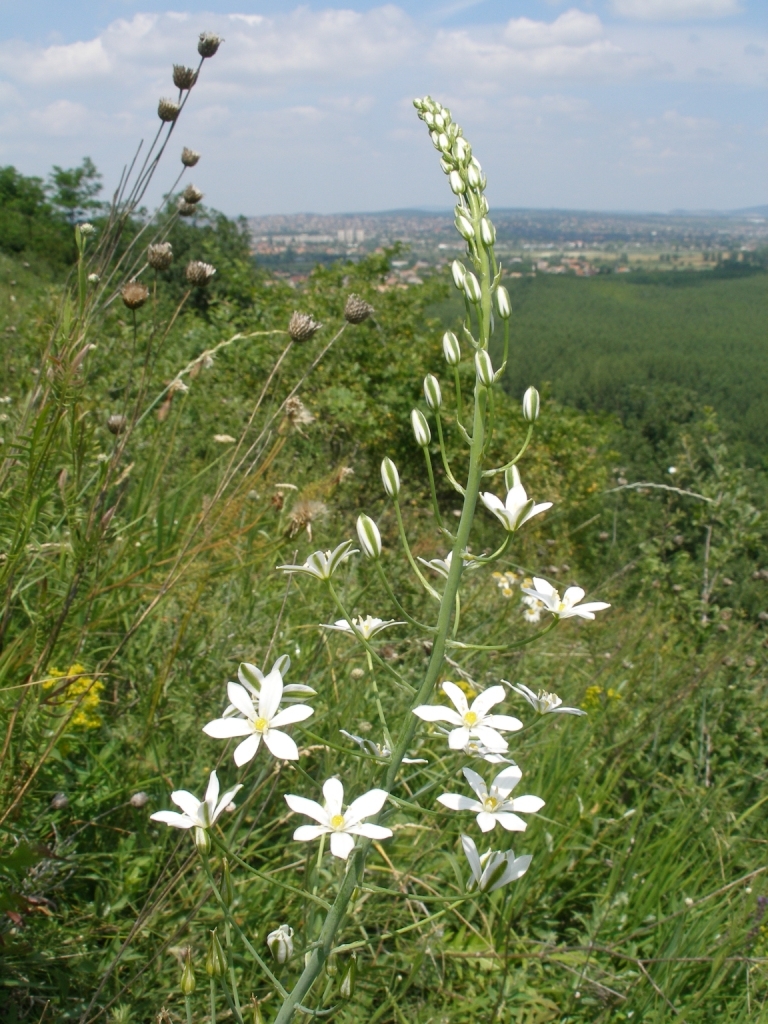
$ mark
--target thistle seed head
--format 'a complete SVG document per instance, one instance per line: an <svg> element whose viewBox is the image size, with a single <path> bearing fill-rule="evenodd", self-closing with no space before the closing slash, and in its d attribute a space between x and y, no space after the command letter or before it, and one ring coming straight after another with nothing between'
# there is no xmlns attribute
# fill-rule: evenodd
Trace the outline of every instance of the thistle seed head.
<svg viewBox="0 0 768 1024"><path fill-rule="evenodd" d="M193 216L196 212L197 208L195 204L189 202L182 198L178 203L177 210L178 214L183 217L188 217Z"/></svg>
<svg viewBox="0 0 768 1024"><path fill-rule="evenodd" d="M301 426L308 425L315 421L315 416L311 413L297 396L290 396L285 403L285 418L299 431Z"/></svg>
<svg viewBox="0 0 768 1024"><path fill-rule="evenodd" d="M170 242L150 244L147 249L147 260L150 266L157 271L164 271L168 269L172 263L173 257L172 246Z"/></svg>
<svg viewBox="0 0 768 1024"><path fill-rule="evenodd" d="M312 541L312 525L315 520L325 517L328 512L328 508L323 502L301 499L293 507L289 513L287 535L292 538L296 536L302 530L306 530L308 540Z"/></svg>
<svg viewBox="0 0 768 1024"><path fill-rule="evenodd" d="M209 58L215 55L223 39L214 33L208 32L202 32L199 37L198 48L199 54L204 58Z"/></svg>
<svg viewBox="0 0 768 1024"><path fill-rule="evenodd" d="M199 287L204 287L209 284L217 270L210 264L200 261L191 261L186 268L186 277L188 282L194 286Z"/></svg>
<svg viewBox="0 0 768 1024"><path fill-rule="evenodd" d="M187 67L183 65L173 64L173 82L175 86L181 90L189 90L195 85L197 78L197 72L192 68Z"/></svg>
<svg viewBox="0 0 768 1024"><path fill-rule="evenodd" d="M149 296L148 288L140 282L132 281L123 286L121 293L122 299L125 305L129 309L134 310L138 309L145 304Z"/></svg>
<svg viewBox="0 0 768 1024"><path fill-rule="evenodd" d="M198 162L200 158L200 154L193 150L185 146L182 151L181 158L182 164L186 167L194 167Z"/></svg>
<svg viewBox="0 0 768 1024"><path fill-rule="evenodd" d="M127 420L126 416L119 414L114 414L109 416L107 423L108 430L113 434L116 435L123 433L127 425Z"/></svg>
<svg viewBox="0 0 768 1024"><path fill-rule="evenodd" d="M351 294L346 301L344 312L345 319L352 324L357 324L361 323L367 319L375 312L374 307L359 296L355 294Z"/></svg>
<svg viewBox="0 0 768 1024"><path fill-rule="evenodd" d="M189 184L183 192L183 197L186 202L192 204L197 204L202 200L203 194L195 185Z"/></svg>
<svg viewBox="0 0 768 1024"><path fill-rule="evenodd" d="M180 110L179 104L172 100L167 98L160 98L158 105L158 115L161 121L166 122L174 122L178 117Z"/></svg>
<svg viewBox="0 0 768 1024"><path fill-rule="evenodd" d="M311 315L294 311L289 322L288 328L288 332L293 341L298 343L310 340L314 335L323 325L315 321Z"/></svg>

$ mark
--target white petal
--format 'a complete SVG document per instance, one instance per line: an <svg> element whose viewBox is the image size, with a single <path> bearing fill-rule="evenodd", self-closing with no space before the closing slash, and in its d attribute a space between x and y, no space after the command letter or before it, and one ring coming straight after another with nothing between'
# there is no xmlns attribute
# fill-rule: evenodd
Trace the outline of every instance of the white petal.
<svg viewBox="0 0 768 1024"><path fill-rule="evenodd" d="M385 839L390 837L394 834L391 829L370 823L362 823L357 825L351 826L346 829L350 834L363 836L370 839L377 840Z"/></svg>
<svg viewBox="0 0 768 1024"><path fill-rule="evenodd" d="M548 581L534 576L533 581L535 591L540 595L548 597L552 597L557 595L557 591Z"/></svg>
<svg viewBox="0 0 768 1024"><path fill-rule="evenodd" d="M281 674L273 668L265 678L261 688L258 711L259 716L269 721L276 715L283 695L283 686Z"/></svg>
<svg viewBox="0 0 768 1024"><path fill-rule="evenodd" d="M239 784L234 787L223 794L216 807L212 815L211 823L215 822L223 811L227 808L239 790L243 788L242 784Z"/></svg>
<svg viewBox="0 0 768 1024"><path fill-rule="evenodd" d="M293 832L293 839L299 841L312 841L331 831L329 827L321 825L301 825Z"/></svg>
<svg viewBox="0 0 768 1024"><path fill-rule="evenodd" d="M512 716L502 715L491 715L486 718L483 724L497 730L510 731L514 732L523 728L523 723L518 719Z"/></svg>
<svg viewBox="0 0 768 1024"><path fill-rule="evenodd" d="M502 770L494 779L492 785L492 789L504 798L517 785L522 777L522 772L518 765L512 765Z"/></svg>
<svg viewBox="0 0 768 1024"><path fill-rule="evenodd" d="M150 815L150 819L156 821L161 822L173 827L187 829L194 827L197 823L188 817L188 816L171 811L159 811Z"/></svg>
<svg viewBox="0 0 768 1024"><path fill-rule="evenodd" d="M297 795L288 794L284 797L290 809L296 813L303 814L314 819L327 828L329 823L329 817L325 809L317 802Z"/></svg>
<svg viewBox="0 0 768 1024"><path fill-rule="evenodd" d="M481 500L488 510L496 514L500 511L505 511L505 505L497 496L489 492L480 493Z"/></svg>
<svg viewBox="0 0 768 1024"><path fill-rule="evenodd" d="M412 710L416 716L425 721L432 722L444 721L454 725L461 726L463 721L461 716L454 709L439 705L435 706L423 705Z"/></svg>
<svg viewBox="0 0 768 1024"><path fill-rule="evenodd" d="M283 727L306 719L312 716L314 710L307 705L300 704L296 704L285 708L277 713L271 720L270 725L270 729L278 727Z"/></svg>
<svg viewBox="0 0 768 1024"><path fill-rule="evenodd" d="M236 765L240 767L253 759L258 749L261 737L259 734L253 733L235 748L234 755L234 760Z"/></svg>
<svg viewBox="0 0 768 1024"><path fill-rule="evenodd" d="M506 696L506 692L503 686L499 685L494 685L479 694L472 703L470 710L476 713L480 719L485 716L492 706L504 700Z"/></svg>
<svg viewBox="0 0 768 1024"><path fill-rule="evenodd" d="M463 774L466 780L477 795L482 800L487 793L487 790L485 782L481 775L466 766L463 770Z"/></svg>
<svg viewBox="0 0 768 1024"><path fill-rule="evenodd" d="M187 791L175 791L171 793L171 799L175 804L181 808L184 813L194 821L200 821L200 814L201 802L192 794Z"/></svg>
<svg viewBox="0 0 768 1024"><path fill-rule="evenodd" d="M476 821L482 832L487 832L493 830L496 823L496 816L486 811L482 810L477 815Z"/></svg>
<svg viewBox="0 0 768 1024"><path fill-rule="evenodd" d="M251 724L248 720L241 718L223 718L215 720L206 724L202 730L205 734L214 738L225 739L252 734L252 728Z"/></svg>
<svg viewBox="0 0 768 1024"><path fill-rule="evenodd" d="M507 812L498 812L496 816L500 824L508 831L525 831L527 827L527 823L523 819L519 818L516 814Z"/></svg>
<svg viewBox="0 0 768 1024"><path fill-rule="evenodd" d="M563 603L567 605L576 605L585 597L585 591L580 586L573 586L566 589L563 598Z"/></svg>
<svg viewBox="0 0 768 1024"><path fill-rule="evenodd" d="M476 845L469 836L461 835L461 842L473 876L477 883L482 875L482 868Z"/></svg>
<svg viewBox="0 0 768 1024"><path fill-rule="evenodd" d="M545 801L537 796L529 795L524 795L510 801L509 806L511 810L523 813L535 813L545 806Z"/></svg>
<svg viewBox="0 0 768 1024"><path fill-rule="evenodd" d="M343 832L331 832L330 844L331 852L335 857L346 860L354 847L354 840L352 836Z"/></svg>
<svg viewBox="0 0 768 1024"><path fill-rule="evenodd" d="M366 818L378 814L384 805L388 794L384 789L373 789L359 797L351 803L344 816L345 820L345 827L356 824Z"/></svg>
<svg viewBox="0 0 768 1024"><path fill-rule="evenodd" d="M209 781L204 800L204 801L209 806L211 815L212 814L218 800L220 789L218 778L215 770L210 773Z"/></svg>
<svg viewBox="0 0 768 1024"><path fill-rule="evenodd" d="M257 716L250 696L244 687L238 683L229 682L227 686L228 697L237 710L248 719L255 720Z"/></svg>
<svg viewBox="0 0 768 1024"><path fill-rule="evenodd" d="M264 677L258 667L249 663L241 663L238 670L238 679L248 692L257 697L262 682Z"/></svg>
<svg viewBox="0 0 768 1024"><path fill-rule="evenodd" d="M499 752L503 752L507 750L508 746L507 742L502 735L489 726L485 725L481 725L472 730L473 734L477 737L484 746L491 750Z"/></svg>
<svg viewBox="0 0 768 1024"><path fill-rule="evenodd" d="M264 741L266 745L275 758L285 760L299 760L299 752L296 744L292 738L287 734L271 728L264 732Z"/></svg>
<svg viewBox="0 0 768 1024"><path fill-rule="evenodd" d="M442 684L442 689L454 705L458 713L462 716L468 711L468 706L466 697L463 691L453 682L447 681Z"/></svg>
<svg viewBox="0 0 768 1024"><path fill-rule="evenodd" d="M323 788L323 793L325 798L328 817L331 818L342 813L342 808L344 796L344 790L343 785L338 778L331 778L324 783Z"/></svg>
<svg viewBox="0 0 768 1024"><path fill-rule="evenodd" d="M512 860L511 851L506 870L488 891L491 892L521 877L527 871L532 859L532 855L525 855Z"/></svg>
<svg viewBox="0 0 768 1024"><path fill-rule="evenodd" d="M444 794L437 797L437 801L449 809L457 811L464 810L474 810L481 809L481 805L467 797L457 794Z"/></svg>
<svg viewBox="0 0 768 1024"><path fill-rule="evenodd" d="M582 716L586 716L587 712L581 709L561 706L561 707L547 709L549 710L544 713L561 713Z"/></svg>
<svg viewBox="0 0 768 1024"><path fill-rule="evenodd" d="M523 683L515 684L509 684L511 689L519 695L524 697L532 707L537 708L537 695L524 684Z"/></svg>
<svg viewBox="0 0 768 1024"><path fill-rule="evenodd" d="M453 750L463 750L469 742L471 737L470 730L463 726L459 728L455 729L450 732L448 738L449 744L449 748Z"/></svg>

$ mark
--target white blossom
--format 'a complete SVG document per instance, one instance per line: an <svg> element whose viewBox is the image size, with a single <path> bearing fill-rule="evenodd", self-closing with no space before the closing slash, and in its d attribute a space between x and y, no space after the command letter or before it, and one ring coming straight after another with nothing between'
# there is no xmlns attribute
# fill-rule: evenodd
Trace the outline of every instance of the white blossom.
<svg viewBox="0 0 768 1024"><path fill-rule="evenodd" d="M589 620L594 620L595 612L609 608L610 604L603 602L592 602L584 604L579 604L586 592L579 586L568 587L561 600L559 593L550 583L543 579L533 577L533 588L522 587L523 592L542 602L546 610L550 612L557 617L562 619L576 616Z"/></svg>
<svg viewBox="0 0 768 1024"><path fill-rule="evenodd" d="M578 708L561 706L563 701L558 695L542 690L536 694L524 684L512 684L503 680L510 688L524 698L532 708L540 714L555 713L562 713L580 716L584 716L588 713Z"/></svg>
<svg viewBox="0 0 768 1024"><path fill-rule="evenodd" d="M192 794L187 791L173 791L170 798L184 813L169 811L159 811L150 815L151 820L162 822L170 826L183 829L196 828L207 829L214 824L222 812L226 810L231 803L233 797L243 786L239 784L227 791L219 798L219 783L216 772L212 770L204 799L200 801Z"/></svg>
<svg viewBox="0 0 768 1024"><path fill-rule="evenodd" d="M516 764L513 760L496 750L491 749L481 742L475 739L470 739L466 745L460 751L468 756L480 758L491 764ZM438 726L436 731L448 737L451 730Z"/></svg>
<svg viewBox="0 0 768 1024"><path fill-rule="evenodd" d="M339 631L354 635L360 634L365 640L369 640L379 632L393 625L402 625L406 623L394 620L383 620L369 615L364 618L361 616L352 618L352 625L347 619L340 619L331 624L320 624L325 628Z"/></svg>
<svg viewBox="0 0 768 1024"><path fill-rule="evenodd" d="M512 850L504 852L490 850L479 856L475 842L468 836L461 835L461 842L471 871L472 879L466 888L475 887L482 892L492 892L525 874L532 860L532 855L524 855L516 858Z"/></svg>
<svg viewBox="0 0 768 1024"><path fill-rule="evenodd" d="M454 750L464 749L473 739L481 742L490 752L505 752L508 744L499 730L513 732L522 728L522 723L516 718L504 715L489 714L490 709L506 697L504 687L500 685L492 686L478 695L469 708L464 692L454 683L446 680L441 687L453 704L454 708L438 705L422 705L413 709L413 713L424 721L433 722L444 721L455 727L448 734L449 747Z"/></svg>
<svg viewBox="0 0 768 1024"><path fill-rule="evenodd" d="M344 789L340 780L332 777L323 784L324 806L303 797L289 794L284 797L291 810L314 819L318 825L301 825L294 831L293 839L299 841L311 841L329 833L331 853L338 858L346 860L354 847L354 836L362 836L373 840L389 838L394 833L386 827L363 822L365 818L378 814L387 799L387 791L380 789L374 789L357 798L343 812Z"/></svg>
<svg viewBox="0 0 768 1024"><path fill-rule="evenodd" d="M453 551L450 551L444 559L434 559L428 560L418 557L418 561L447 579L451 567ZM464 569L473 569L479 567L481 563L473 559L468 552L462 552L462 560Z"/></svg>
<svg viewBox="0 0 768 1024"><path fill-rule="evenodd" d="M229 681L227 691L231 703L242 717L222 717L207 724L203 729L206 734L215 738L247 737L235 748L234 757L236 765L241 766L253 759L263 738L265 745L276 758L287 760L298 760L299 752L294 740L279 728L307 719L313 714L313 708L303 704L295 704L280 710L284 687L281 673L276 667L263 679L256 706L245 686Z"/></svg>
<svg viewBox="0 0 768 1024"><path fill-rule="evenodd" d="M304 563L300 565L289 564L276 567L287 573L303 573L321 580L329 580L338 567L354 554L359 553L357 549L351 549L352 541L348 540L343 542L332 551L316 551L310 555Z"/></svg>
<svg viewBox="0 0 768 1024"><path fill-rule="evenodd" d="M528 498L527 493L521 481L517 467L512 466L512 477L513 485L507 494L504 502L496 496L488 492L481 493L480 497L483 503L499 520L507 531L514 532L534 516L552 507L552 502L547 502L535 504L533 500Z"/></svg>
<svg viewBox="0 0 768 1024"><path fill-rule="evenodd" d="M469 768L463 768L463 774L476 795L477 799L473 799L457 794L444 794L438 797L438 801L451 810L467 810L476 812L478 825L483 832L491 831L498 821L507 831L525 831L527 824L517 813L535 813L543 807L545 802L537 796L527 795L516 798L510 798L510 794L523 775L518 766L513 765L502 770L495 778L489 789L481 776Z"/></svg>
<svg viewBox="0 0 768 1024"><path fill-rule="evenodd" d="M261 689L265 676L257 666L249 663L241 663L238 670L238 678L240 683L249 693L254 701L258 702ZM300 702L306 697L316 696L318 692L309 685L296 683L290 684L283 684L282 703L287 704ZM291 663L290 656L282 655L274 663L272 671L278 671L283 679L290 669ZM233 704L229 704L221 716L225 718L239 713L237 709Z"/></svg>

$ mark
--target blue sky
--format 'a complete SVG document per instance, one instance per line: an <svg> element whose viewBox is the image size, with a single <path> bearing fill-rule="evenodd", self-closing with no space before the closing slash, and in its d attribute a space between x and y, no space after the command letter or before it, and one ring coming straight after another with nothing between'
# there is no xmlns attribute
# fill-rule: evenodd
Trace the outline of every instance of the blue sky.
<svg viewBox="0 0 768 1024"><path fill-rule="evenodd" d="M204 155L193 176L209 203L231 214L362 211L412 206L448 206L452 202L429 140L409 101L428 91L451 108L487 172L491 205L615 210L728 209L768 203L768 2L761 0L462 0L338 4L177 0L175 8L150 0L0 2L0 163L44 176L53 163L72 165L88 153L113 185L138 140L154 134L158 96L171 95L170 64L194 62L197 35L203 28L218 31L226 41L206 68L177 129L178 145L190 145ZM174 160L158 177L161 186L176 170Z"/></svg>

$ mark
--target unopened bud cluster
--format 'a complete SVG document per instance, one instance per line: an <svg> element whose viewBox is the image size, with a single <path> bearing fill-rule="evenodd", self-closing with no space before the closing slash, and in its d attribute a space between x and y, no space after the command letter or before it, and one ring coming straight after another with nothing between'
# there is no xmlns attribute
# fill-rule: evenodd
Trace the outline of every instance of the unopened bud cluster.
<svg viewBox="0 0 768 1024"><path fill-rule="evenodd" d="M292 957L294 950L293 937L294 931L290 926L283 924L273 931L267 937L267 945L276 963L281 965L287 962Z"/></svg>

